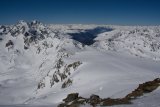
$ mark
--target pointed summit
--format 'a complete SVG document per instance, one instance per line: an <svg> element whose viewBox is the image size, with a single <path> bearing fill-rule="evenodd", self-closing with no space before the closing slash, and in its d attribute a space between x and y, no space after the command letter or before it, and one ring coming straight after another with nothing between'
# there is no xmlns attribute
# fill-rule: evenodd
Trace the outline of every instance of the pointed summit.
<svg viewBox="0 0 160 107"><path fill-rule="evenodd" d="M22 20L21 20L16 24L19 25L28 25L26 21Z"/></svg>

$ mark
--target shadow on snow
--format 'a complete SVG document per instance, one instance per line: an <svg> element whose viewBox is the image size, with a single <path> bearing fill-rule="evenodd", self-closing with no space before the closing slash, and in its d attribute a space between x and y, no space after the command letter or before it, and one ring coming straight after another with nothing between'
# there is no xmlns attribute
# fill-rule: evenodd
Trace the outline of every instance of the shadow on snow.
<svg viewBox="0 0 160 107"><path fill-rule="evenodd" d="M94 40L97 36L99 34L104 32L108 32L114 30L112 28L98 27L97 27L93 29L86 30L83 32L73 33L69 33L69 34L72 38L73 39L80 42L85 45L92 45L95 41Z"/></svg>

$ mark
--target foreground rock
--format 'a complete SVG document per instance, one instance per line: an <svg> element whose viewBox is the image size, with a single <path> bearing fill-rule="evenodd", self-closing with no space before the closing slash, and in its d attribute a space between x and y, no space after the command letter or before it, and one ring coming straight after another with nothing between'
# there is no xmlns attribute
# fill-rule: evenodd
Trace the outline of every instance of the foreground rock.
<svg viewBox="0 0 160 107"><path fill-rule="evenodd" d="M115 98L117 99L107 98L102 99L97 95L91 95L90 98L86 98L80 97L78 93L72 93L67 96L67 98L63 99L64 103L59 104L58 107L78 107L83 104L83 105L88 104L94 107L98 106L96 105L103 106L109 106L125 104L132 104L132 100L137 98L141 96L146 93L149 93L153 91L159 87L160 85L160 78L156 78L155 80L146 82L142 84L139 84L138 88L135 89L135 90L128 94L123 98Z"/></svg>
<svg viewBox="0 0 160 107"><path fill-rule="evenodd" d="M124 98L119 98L115 99L107 98L108 99L104 99L100 102L102 102L101 105L102 106L110 106L114 105L127 104L131 104L131 103L128 99Z"/></svg>
<svg viewBox="0 0 160 107"><path fill-rule="evenodd" d="M126 96L127 99L136 99L138 97L143 95L143 94L151 92L158 88L160 85L160 78L158 78L152 81L149 81L142 84L139 84L138 88L136 89Z"/></svg>
<svg viewBox="0 0 160 107"><path fill-rule="evenodd" d="M101 98L97 95L91 95L89 99L88 103L94 107L98 104L100 104L101 100Z"/></svg>
<svg viewBox="0 0 160 107"><path fill-rule="evenodd" d="M85 98L80 97L78 93L70 93L72 94L68 94L68 95L64 100L63 98L64 103L59 104L58 107L78 107L80 105L85 104L85 102L87 102Z"/></svg>
<svg viewBox="0 0 160 107"><path fill-rule="evenodd" d="M77 93L70 93L72 94L68 94L67 98L63 99L63 101L65 101L67 103L75 100L78 99L78 95L80 94Z"/></svg>

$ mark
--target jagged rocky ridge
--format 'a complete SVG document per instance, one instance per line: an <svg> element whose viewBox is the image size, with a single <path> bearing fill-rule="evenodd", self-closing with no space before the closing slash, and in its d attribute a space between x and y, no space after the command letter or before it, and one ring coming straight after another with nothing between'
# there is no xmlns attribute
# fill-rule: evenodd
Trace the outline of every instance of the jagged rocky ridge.
<svg viewBox="0 0 160 107"><path fill-rule="evenodd" d="M39 73L35 75L41 75L38 80L39 82L37 86L39 90L45 87L45 78L50 78L50 82L49 83L51 88L55 83L61 82L65 82L62 84L62 88L68 87L71 82L68 81L72 80L68 76L71 75L71 69L76 70L77 67L81 64L83 64L79 61L76 61L70 64L65 64L62 58L69 57L69 54L70 55L64 47L68 43L74 46L79 49L82 48L82 44L72 40L61 37L63 33L58 30L49 28L47 25L45 25L38 21L27 22L23 21L19 21L17 24L9 26L0 26L0 37L2 42L0 43L4 44L8 51L7 53L14 53L11 57L10 60L12 60L14 65L16 59L18 59L18 55L19 54L24 57L31 52L32 56L37 58L40 59L40 63L38 62L36 66L37 66L37 72L35 73ZM51 67L49 68L45 68L46 63L48 67L49 66ZM17 54L17 56L13 59L12 57L15 56L14 54ZM33 64L35 63L33 59ZM51 55L48 53L52 53Z"/></svg>
<svg viewBox="0 0 160 107"><path fill-rule="evenodd" d="M55 25L44 25L40 22L38 21L34 21L30 23L28 23L24 21L21 21L15 25L7 26L0 26L0 40L2 40L4 35L10 34L14 37L15 37L20 34L23 34L24 44L24 49L28 49L29 46L32 42L32 44L36 43L40 40L42 40L49 37L54 38L52 37L59 38L64 38L68 37L73 39L82 43L82 45L92 45L97 48L102 50L123 51L124 51L135 56L141 57L150 58L154 60L159 60L160 58L159 54L160 52L160 41L159 37L160 33L160 27L158 26L142 26L144 27L138 26L132 26L134 27L126 26L120 26L90 25L91 26L83 25L61 25L63 26ZM48 45L46 44L44 43L44 45Z"/></svg>
<svg viewBox="0 0 160 107"><path fill-rule="evenodd" d="M62 88L65 88L71 85L72 84L72 80L68 77L70 76L72 72L76 70L76 68L82 64L80 61L74 62L70 64L67 65L66 63L65 65L61 58L57 61L57 62L54 68L55 69L54 73L52 70L52 72L48 72L47 76L38 84L38 89L44 88L46 83L45 82L45 78L51 77L50 80L50 87L51 87L56 83L61 82L65 82L62 84ZM64 81L65 80L67 81Z"/></svg>
<svg viewBox="0 0 160 107"><path fill-rule="evenodd" d="M94 95L94 94L89 97L91 98L84 98L80 96L79 95L78 93L74 93L68 94L68 95L64 100L63 98L64 103L59 104L58 107L80 107L78 106L88 104L94 107L99 106L109 106L125 104L132 104L132 102L131 101L138 98L138 97L143 96L143 94L152 92L153 91L159 87L160 85L160 78L157 78L152 81L149 81L142 84L139 84L138 88L135 89L135 90L128 94L123 98L119 98L115 99L111 98L101 98L97 95Z"/></svg>

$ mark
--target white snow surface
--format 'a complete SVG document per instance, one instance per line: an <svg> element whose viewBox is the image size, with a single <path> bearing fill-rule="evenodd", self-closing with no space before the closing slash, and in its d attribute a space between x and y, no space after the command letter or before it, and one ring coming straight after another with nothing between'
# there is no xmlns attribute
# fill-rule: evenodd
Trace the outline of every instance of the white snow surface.
<svg viewBox="0 0 160 107"><path fill-rule="evenodd" d="M27 29L23 32L18 33L16 37L12 36L10 32L5 33L1 27L0 31L2 40L0 40L0 107L55 107L70 93L77 92L82 96L88 98L92 94L96 94L103 98L111 97L112 98L119 98L123 97L138 87L138 84L160 77L160 38L160 26L132 26L121 26L99 25L44 25L35 21L33 23L36 30L39 34L43 30L48 32L43 40L38 40L35 42L31 42L28 49L24 49L24 33L29 31L31 29L26 22L22 21L15 25L10 26L15 30L19 29L23 26ZM51 87L51 82L52 76L56 70L55 66L57 61L60 57L66 65L78 61L83 63L75 70L71 69L71 74L65 80L69 78L73 80L72 86L62 89L61 86L64 81L60 81ZM113 29L112 31L108 31L97 34L94 43L88 46L72 39L68 33L74 33L85 32L85 30L93 29L97 27L109 27ZM114 107L159 107L160 105L159 98L160 100L160 89L158 88L157 90L133 101L133 105L118 105ZM45 82L45 88L37 89L39 81ZM14 43L14 47L6 47L5 45L10 39ZM63 72L64 67L63 65L59 72ZM152 48L152 44L154 44Z"/></svg>

